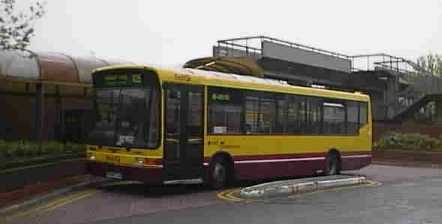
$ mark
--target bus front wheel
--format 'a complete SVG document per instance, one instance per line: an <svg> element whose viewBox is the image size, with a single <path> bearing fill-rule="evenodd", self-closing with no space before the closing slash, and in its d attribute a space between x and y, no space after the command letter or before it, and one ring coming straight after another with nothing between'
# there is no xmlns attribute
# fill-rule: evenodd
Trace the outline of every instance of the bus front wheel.
<svg viewBox="0 0 442 224"><path fill-rule="evenodd" d="M326 162L325 175L335 175L339 174L340 170L340 164L338 156L336 153L329 153L326 159Z"/></svg>
<svg viewBox="0 0 442 224"><path fill-rule="evenodd" d="M212 189L220 189L224 188L227 184L228 178L228 170L226 162L221 158L216 158L212 163L210 167L210 171L209 176L210 174L209 184Z"/></svg>

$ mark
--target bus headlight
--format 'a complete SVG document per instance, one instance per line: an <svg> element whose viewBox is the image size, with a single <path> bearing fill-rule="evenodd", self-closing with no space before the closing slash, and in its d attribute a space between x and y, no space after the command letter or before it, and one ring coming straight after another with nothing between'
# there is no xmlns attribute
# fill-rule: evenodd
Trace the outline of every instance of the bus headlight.
<svg viewBox="0 0 442 224"><path fill-rule="evenodd" d="M140 166L144 165L144 158L138 157L135 158L136 164L136 165L140 165Z"/></svg>
<svg viewBox="0 0 442 224"><path fill-rule="evenodd" d="M96 158L94 154L90 152L88 153L87 154L87 158L90 160L95 160Z"/></svg>

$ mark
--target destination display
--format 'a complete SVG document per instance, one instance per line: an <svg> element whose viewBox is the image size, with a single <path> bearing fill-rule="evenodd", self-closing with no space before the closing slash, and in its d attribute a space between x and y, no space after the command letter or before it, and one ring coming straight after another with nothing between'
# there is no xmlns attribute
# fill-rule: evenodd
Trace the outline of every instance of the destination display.
<svg viewBox="0 0 442 224"><path fill-rule="evenodd" d="M138 86L142 86L143 82L142 75L141 73L120 73L114 74L116 73L110 74L99 74L95 75L94 79L94 83L96 87L102 87L100 88L109 87L127 87Z"/></svg>

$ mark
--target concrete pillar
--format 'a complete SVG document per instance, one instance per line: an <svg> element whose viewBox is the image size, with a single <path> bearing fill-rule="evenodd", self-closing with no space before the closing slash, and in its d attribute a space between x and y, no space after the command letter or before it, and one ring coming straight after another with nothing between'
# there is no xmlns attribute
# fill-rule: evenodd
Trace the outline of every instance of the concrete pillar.
<svg viewBox="0 0 442 224"><path fill-rule="evenodd" d="M44 85L40 83L36 85L35 105L34 128L34 140L38 141L42 141L44 136L43 132L44 124L45 108L44 103L45 105L44 96Z"/></svg>
<svg viewBox="0 0 442 224"><path fill-rule="evenodd" d="M55 103L56 109L57 123L56 121L57 132L55 136L57 139L58 140L64 140L65 127L64 126L64 121L63 106L61 97L60 92L60 86L57 85L56 88L56 101Z"/></svg>
<svg viewBox="0 0 442 224"><path fill-rule="evenodd" d="M435 116L434 120L439 124L442 124L442 97L437 97L435 101L435 108L436 106L435 110L436 114L435 112Z"/></svg>

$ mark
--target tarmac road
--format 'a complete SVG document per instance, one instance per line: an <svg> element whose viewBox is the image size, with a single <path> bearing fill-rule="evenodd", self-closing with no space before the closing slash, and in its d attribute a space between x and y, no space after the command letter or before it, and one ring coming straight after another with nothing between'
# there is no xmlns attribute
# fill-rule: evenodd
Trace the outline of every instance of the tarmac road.
<svg viewBox="0 0 442 224"><path fill-rule="evenodd" d="M295 196L279 198L263 201L241 201L218 195L217 191L211 191L199 186L172 186L160 188L148 188L138 184L122 184L77 192L62 198L47 202L28 211L21 212L7 221L11 223L139 223L184 223L188 224L201 223L441 223L442 217L442 169L416 168L373 165L353 173L365 175L372 180L383 183L379 186L364 186L332 190Z"/></svg>

